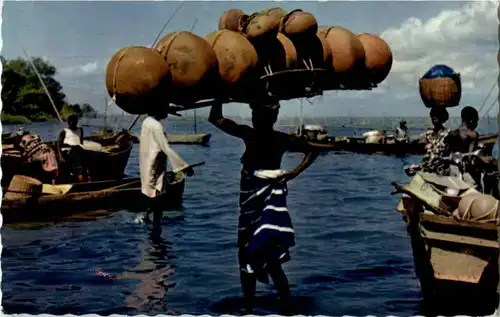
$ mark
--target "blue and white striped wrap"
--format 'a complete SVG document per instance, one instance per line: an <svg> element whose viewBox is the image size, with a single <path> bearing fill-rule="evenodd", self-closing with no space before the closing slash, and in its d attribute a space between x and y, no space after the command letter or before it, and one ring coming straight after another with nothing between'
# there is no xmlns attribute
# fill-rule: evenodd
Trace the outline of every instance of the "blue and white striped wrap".
<svg viewBox="0 0 500 317"><path fill-rule="evenodd" d="M265 284L269 283L266 267L271 264L281 264L290 261L289 248L295 245L295 235L291 219L286 205L287 185L256 177L252 172L243 171L241 183L240 204L241 209L238 240L240 256L240 269L248 273L256 274L258 279Z"/></svg>

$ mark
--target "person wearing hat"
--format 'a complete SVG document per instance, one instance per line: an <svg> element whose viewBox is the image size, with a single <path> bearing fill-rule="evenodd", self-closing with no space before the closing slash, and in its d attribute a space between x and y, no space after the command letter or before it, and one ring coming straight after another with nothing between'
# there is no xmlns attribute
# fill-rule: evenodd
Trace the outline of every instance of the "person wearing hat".
<svg viewBox="0 0 500 317"><path fill-rule="evenodd" d="M408 129L406 125L408 123L404 120L401 120L398 127L396 128L395 135L395 141L399 143L407 143L409 142L409 138L407 132Z"/></svg>
<svg viewBox="0 0 500 317"><path fill-rule="evenodd" d="M240 212L238 230L238 255L240 271L240 280L247 310L252 313L257 281L267 284L269 274L277 290L284 313L290 313L291 301L288 280L282 268L282 264L290 260L288 248L294 245L294 233L290 218L286 208L287 182L295 178L315 161L317 154L313 146L306 139L273 130L277 120L280 106L278 102L251 104L253 128L247 125L238 124L223 116L221 103L212 104L209 121L221 130L230 135L241 139L245 145L245 150L241 160L242 166L240 186ZM301 163L291 172L280 171L283 154L288 151L305 153Z"/></svg>

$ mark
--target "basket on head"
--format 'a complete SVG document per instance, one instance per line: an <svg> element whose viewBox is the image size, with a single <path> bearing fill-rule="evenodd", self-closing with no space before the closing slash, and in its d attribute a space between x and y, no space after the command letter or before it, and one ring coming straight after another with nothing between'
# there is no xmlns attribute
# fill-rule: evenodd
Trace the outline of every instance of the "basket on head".
<svg viewBox="0 0 500 317"><path fill-rule="evenodd" d="M25 197L34 194L41 194L43 185L40 181L34 178L22 175L14 175L10 183L7 191L4 195L5 199L13 199Z"/></svg>
<svg viewBox="0 0 500 317"><path fill-rule="evenodd" d="M427 72L424 75L419 81L419 89L422 100L427 108L438 107L453 107L458 106L461 98L461 81L460 74L455 72L449 67L445 65L435 65Z"/></svg>

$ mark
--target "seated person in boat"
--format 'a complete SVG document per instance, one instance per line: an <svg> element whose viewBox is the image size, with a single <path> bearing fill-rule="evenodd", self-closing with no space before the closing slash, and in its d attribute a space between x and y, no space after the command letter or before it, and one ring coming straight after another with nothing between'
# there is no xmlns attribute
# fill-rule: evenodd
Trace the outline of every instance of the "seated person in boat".
<svg viewBox="0 0 500 317"><path fill-rule="evenodd" d="M435 173L439 175L449 175L450 171L449 162L441 159L443 157L450 155L450 151L448 141L450 130L445 127L444 124L449 118L449 114L445 108L435 107L430 110L430 115L433 126L433 128L428 129L425 133L425 146L426 152L421 163L415 166L411 166L407 171L407 174L412 175L418 170L431 173Z"/></svg>
<svg viewBox="0 0 500 317"><path fill-rule="evenodd" d="M276 208L286 211L286 195L287 191L286 182L295 178L315 160L317 156L312 144L305 139L274 130L274 125L277 120L279 112L279 104L272 102L268 104L252 104L252 121L253 127L236 123L224 117L221 104L213 104L208 120L219 129L230 135L241 139L245 145L245 151L241 159L242 166L240 186L240 209L238 237L238 254L240 270L240 277L246 308L252 312L257 280L268 284L268 273L273 280L283 307L290 307L290 292L287 278L281 265L289 260L288 248L294 245L294 237L288 212L279 212L276 218ZM272 180L266 180L261 178L258 171L273 172L280 169L283 155L288 151L305 153L304 158L294 171L280 175ZM270 213L274 221L271 224L265 213ZM273 243L267 235L274 235ZM265 231L266 226L272 229Z"/></svg>
<svg viewBox="0 0 500 317"><path fill-rule="evenodd" d="M79 182L88 181L89 178L85 160L85 151L82 146L83 138L83 128L78 126L78 115L72 114L67 118L68 127L63 129L60 133L58 138L57 145L58 152L60 161L68 166L71 178Z"/></svg>
<svg viewBox="0 0 500 317"><path fill-rule="evenodd" d="M161 121L168 117L168 107L155 106L148 110L148 115L142 123L140 137L139 147L140 155L139 159L141 183L141 191L149 200L149 205L144 220L150 222L149 214L153 213L153 223L158 226L161 220L162 212L161 199L165 194L168 195L168 179L165 166L169 160L174 174L184 170L189 177L194 174L193 170L186 161L179 156L170 146Z"/></svg>
<svg viewBox="0 0 500 317"><path fill-rule="evenodd" d="M398 127L396 128L395 135L395 142L400 143L408 143L409 141L409 137L407 133L407 129L408 130L406 123L407 124L405 120L401 120Z"/></svg>
<svg viewBox="0 0 500 317"><path fill-rule="evenodd" d="M19 143L17 143L22 156L26 162L31 163L35 162L40 163L43 173L36 177L42 182L55 184L58 174L58 163L56 154L54 150L42 141L38 134L25 134L22 135Z"/></svg>

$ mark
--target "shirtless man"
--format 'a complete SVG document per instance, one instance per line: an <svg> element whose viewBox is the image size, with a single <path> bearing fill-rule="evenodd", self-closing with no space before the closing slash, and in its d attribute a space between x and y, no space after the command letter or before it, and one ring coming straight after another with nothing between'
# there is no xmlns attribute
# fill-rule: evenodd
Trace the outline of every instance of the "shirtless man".
<svg viewBox="0 0 500 317"><path fill-rule="evenodd" d="M479 118L477 110L473 107L467 106L462 109L461 114L462 123L459 128L450 133L449 138L450 149L454 152L466 153L473 152L477 148L478 144L479 135L475 130L478 124Z"/></svg>

